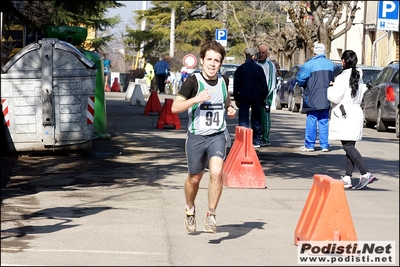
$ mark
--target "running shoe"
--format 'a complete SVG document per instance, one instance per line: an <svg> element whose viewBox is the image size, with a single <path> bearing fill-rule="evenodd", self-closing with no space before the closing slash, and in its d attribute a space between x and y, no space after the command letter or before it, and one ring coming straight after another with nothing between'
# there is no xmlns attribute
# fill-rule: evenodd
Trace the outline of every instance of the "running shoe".
<svg viewBox="0 0 400 267"><path fill-rule="evenodd" d="M216 233L216 214L213 213L209 211L206 214L206 216L204 222L204 230L205 232Z"/></svg>
<svg viewBox="0 0 400 267"><path fill-rule="evenodd" d="M365 174L360 177L359 184L354 187L354 189L362 189L367 186L370 182L374 180L375 177L370 173L369 172Z"/></svg>
<svg viewBox="0 0 400 267"><path fill-rule="evenodd" d="M314 152L314 148L308 148L304 146L300 146L302 147L299 147L299 151L306 152Z"/></svg>
<svg viewBox="0 0 400 267"><path fill-rule="evenodd" d="M344 187L345 189L353 187L352 186L351 177L346 175L345 176L341 176L341 180L344 184Z"/></svg>
<svg viewBox="0 0 400 267"><path fill-rule="evenodd" d="M195 212L192 213L194 214L189 213L186 209L185 216L184 220L186 228L189 233L192 233L196 231L197 224L195 214Z"/></svg>
<svg viewBox="0 0 400 267"><path fill-rule="evenodd" d="M265 140L262 140L260 144L261 147L270 146L270 142Z"/></svg>
<svg viewBox="0 0 400 267"><path fill-rule="evenodd" d="M379 180L377 177L373 177L375 178L373 179L368 183L371 184Z"/></svg>

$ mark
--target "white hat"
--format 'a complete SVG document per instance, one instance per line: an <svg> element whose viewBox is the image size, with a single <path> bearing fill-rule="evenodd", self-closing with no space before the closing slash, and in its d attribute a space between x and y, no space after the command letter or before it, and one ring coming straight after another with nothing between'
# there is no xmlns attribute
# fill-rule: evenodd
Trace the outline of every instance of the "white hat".
<svg viewBox="0 0 400 267"><path fill-rule="evenodd" d="M314 54L318 55L323 54L325 54L326 50L325 49L325 45L321 43L317 43L314 47Z"/></svg>
<svg viewBox="0 0 400 267"><path fill-rule="evenodd" d="M187 68L186 67L182 67L181 70L181 72L187 72Z"/></svg>
<svg viewBox="0 0 400 267"><path fill-rule="evenodd" d="M258 53L256 49L252 48L248 48L245 50L245 54L247 54L251 56L256 55Z"/></svg>

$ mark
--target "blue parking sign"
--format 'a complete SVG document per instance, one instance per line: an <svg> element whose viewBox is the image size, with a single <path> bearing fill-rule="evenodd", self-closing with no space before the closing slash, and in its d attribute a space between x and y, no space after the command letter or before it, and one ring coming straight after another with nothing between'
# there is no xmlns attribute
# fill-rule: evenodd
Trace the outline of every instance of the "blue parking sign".
<svg viewBox="0 0 400 267"><path fill-rule="evenodd" d="M397 31L398 33L399 19L399 1L379 1L378 6L377 27L377 29L382 30Z"/></svg>
<svg viewBox="0 0 400 267"><path fill-rule="evenodd" d="M224 46L226 47L227 45L227 30L225 29L216 29L216 41L220 43Z"/></svg>

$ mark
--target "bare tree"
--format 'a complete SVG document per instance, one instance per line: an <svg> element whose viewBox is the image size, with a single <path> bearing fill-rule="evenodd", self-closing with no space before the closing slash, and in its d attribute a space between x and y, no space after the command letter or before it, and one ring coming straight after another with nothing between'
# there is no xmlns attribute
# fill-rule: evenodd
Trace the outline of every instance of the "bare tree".
<svg viewBox="0 0 400 267"><path fill-rule="evenodd" d="M288 5L284 6L284 10L287 11L289 17L295 27L304 40L308 49L312 51L315 42L319 42L325 44L328 55L330 52L331 42L344 34L352 27L356 12L361 8L357 6L358 1L289 1ZM345 27L338 33L334 34L335 30L341 25ZM344 13L344 19L342 19Z"/></svg>
<svg viewBox="0 0 400 267"><path fill-rule="evenodd" d="M324 43L327 49L327 54L330 53L331 42L335 39L346 33L351 27L355 17L356 11L360 9L357 5L357 1L290 1L281 3L282 17L286 18L286 14L291 22L286 22L283 27L278 26L268 34L264 35L265 40L274 54L279 58L280 65L286 68L298 63L303 62L312 54L311 52L316 42ZM341 31L335 34L334 33L337 28L344 24L345 26ZM345 19L341 19L343 14Z"/></svg>
<svg viewBox="0 0 400 267"><path fill-rule="evenodd" d="M271 2L267 1L227 1L229 7L232 12L234 20L241 35L247 47L257 47L260 43L261 33L269 31L269 29L272 29L272 23L273 14L270 10Z"/></svg>

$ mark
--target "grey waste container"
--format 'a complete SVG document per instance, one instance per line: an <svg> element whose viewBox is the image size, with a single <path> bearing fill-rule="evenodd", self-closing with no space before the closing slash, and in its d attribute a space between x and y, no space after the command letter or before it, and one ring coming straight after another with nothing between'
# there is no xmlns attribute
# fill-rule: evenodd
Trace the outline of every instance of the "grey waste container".
<svg viewBox="0 0 400 267"><path fill-rule="evenodd" d="M4 120L3 127L5 138L5 145L8 152L20 152L70 150L90 150L94 137L94 110L95 88L97 67L94 62L88 59L76 48L67 42L62 41L55 38L45 38L25 47L5 64L2 68L1 77L1 101Z"/></svg>

